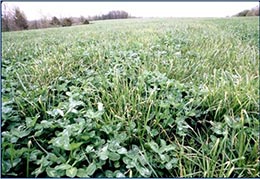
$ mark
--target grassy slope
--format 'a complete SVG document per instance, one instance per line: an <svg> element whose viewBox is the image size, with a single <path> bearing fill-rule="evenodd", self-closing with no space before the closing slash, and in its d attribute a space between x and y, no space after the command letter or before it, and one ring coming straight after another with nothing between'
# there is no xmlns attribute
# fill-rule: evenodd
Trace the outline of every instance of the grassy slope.
<svg viewBox="0 0 260 179"><path fill-rule="evenodd" d="M231 19L140 19L97 21L90 25L6 33L2 33L3 41L3 97L2 144L4 176L15 172L19 176L47 176L56 176L60 175L79 176L85 171L85 176L138 176L167 177L190 176L194 177L259 176L258 167L258 99L259 87L258 18L233 18ZM115 152L112 148L115 142L128 151L125 153ZM71 166L61 170L54 167L66 162ZM26 163L30 166L28 171L21 169L21 165ZM108 152L101 157L100 153L108 144ZM62 159L52 161L49 152ZM88 166L95 166L95 172L89 172ZM47 161L45 165L36 161L40 159ZM90 145L94 151L84 151ZM31 149L26 145L32 141ZM63 136L67 131L69 136ZM131 164L131 158L136 165Z"/></svg>

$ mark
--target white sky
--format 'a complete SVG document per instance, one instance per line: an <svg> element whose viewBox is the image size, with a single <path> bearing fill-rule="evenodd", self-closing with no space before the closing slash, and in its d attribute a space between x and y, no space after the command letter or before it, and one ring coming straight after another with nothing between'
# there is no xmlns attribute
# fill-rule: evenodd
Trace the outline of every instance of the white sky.
<svg viewBox="0 0 260 179"><path fill-rule="evenodd" d="M260 4L257 0L254 2L3 2L10 8L16 6L25 12L27 19L30 20L39 19L44 16L50 17L54 16L61 17L70 17L89 16L105 14L112 10L123 10L127 12L133 16L142 17L222 17L231 16L243 10L252 8Z"/></svg>

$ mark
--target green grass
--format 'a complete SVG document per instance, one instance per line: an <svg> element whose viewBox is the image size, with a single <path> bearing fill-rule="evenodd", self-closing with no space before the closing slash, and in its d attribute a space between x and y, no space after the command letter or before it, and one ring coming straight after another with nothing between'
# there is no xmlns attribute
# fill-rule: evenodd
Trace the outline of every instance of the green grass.
<svg viewBox="0 0 260 179"><path fill-rule="evenodd" d="M259 75L258 18L230 18L222 19L214 18L193 19L189 18L171 19L136 19L97 21L89 25L15 32L2 33L3 46L2 53L2 177L12 176L25 177L197 177L259 177Z"/></svg>

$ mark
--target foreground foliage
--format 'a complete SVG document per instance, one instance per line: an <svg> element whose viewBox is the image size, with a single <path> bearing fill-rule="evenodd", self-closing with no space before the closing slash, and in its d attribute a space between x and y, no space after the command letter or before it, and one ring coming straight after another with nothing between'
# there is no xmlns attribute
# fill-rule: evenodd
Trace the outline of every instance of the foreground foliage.
<svg viewBox="0 0 260 179"><path fill-rule="evenodd" d="M2 176L37 177L255 177L259 176L259 160L258 79L258 18L234 19L138 19L97 22L89 26L78 26L59 29L50 29L21 32L3 33L2 90Z"/></svg>

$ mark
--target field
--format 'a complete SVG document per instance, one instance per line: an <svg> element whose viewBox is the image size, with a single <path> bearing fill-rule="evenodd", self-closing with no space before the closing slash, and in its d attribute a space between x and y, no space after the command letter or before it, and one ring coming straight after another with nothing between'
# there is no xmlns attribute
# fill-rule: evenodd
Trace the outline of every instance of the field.
<svg viewBox="0 0 260 179"><path fill-rule="evenodd" d="M15 32L2 33L2 149L2 177L173 177L259 177L259 55L258 38L259 18L249 17L247 18L193 18L136 19L96 21L89 25Z"/></svg>

